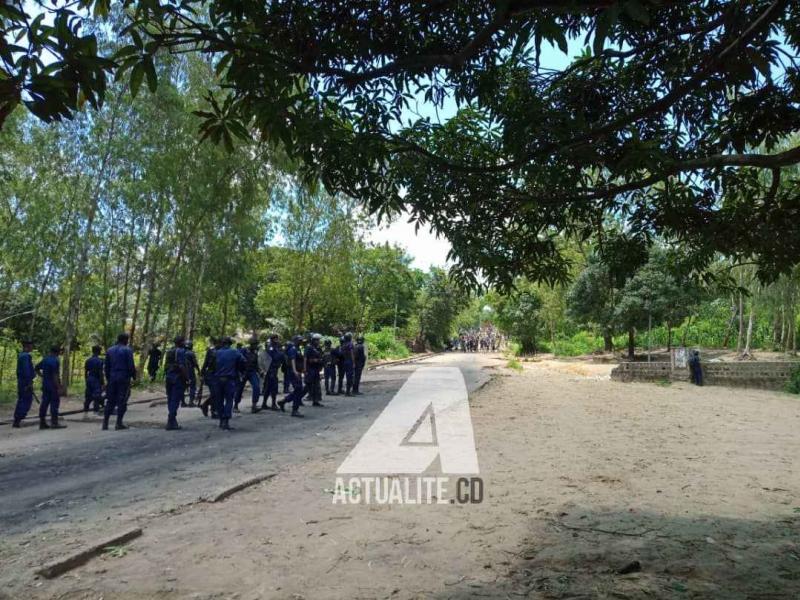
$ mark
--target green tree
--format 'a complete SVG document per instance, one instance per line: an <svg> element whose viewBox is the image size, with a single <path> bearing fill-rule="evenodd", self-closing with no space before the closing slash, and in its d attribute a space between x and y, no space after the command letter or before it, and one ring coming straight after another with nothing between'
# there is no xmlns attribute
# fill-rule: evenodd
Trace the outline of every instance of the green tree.
<svg viewBox="0 0 800 600"><path fill-rule="evenodd" d="M503 300L498 307L499 324L503 330L507 332L520 343L520 349L523 354L535 354L537 350L537 342L543 324L541 315L542 301L535 285L526 281L517 282L516 290Z"/></svg>
<svg viewBox="0 0 800 600"><path fill-rule="evenodd" d="M613 351L613 337L615 333L615 311L619 293L616 282L609 269L598 257L592 256L586 267L578 276L568 292L566 298L567 314L581 325L594 325L599 328L604 341L604 349L608 352Z"/></svg>
<svg viewBox="0 0 800 600"><path fill-rule="evenodd" d="M453 333L453 323L458 314L468 302L468 294L455 283L447 272L439 268L431 268L418 298L418 320L411 323L415 325L414 338L414 345L420 349L426 346L434 348L441 348L445 346Z"/></svg>

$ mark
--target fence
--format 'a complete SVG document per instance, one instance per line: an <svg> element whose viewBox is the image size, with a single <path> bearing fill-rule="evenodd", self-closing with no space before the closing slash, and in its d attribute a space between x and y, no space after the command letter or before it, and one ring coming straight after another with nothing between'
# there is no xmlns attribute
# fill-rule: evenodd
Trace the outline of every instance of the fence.
<svg viewBox="0 0 800 600"><path fill-rule="evenodd" d="M798 362L793 362L722 361L703 363L704 383L711 385L719 385L735 387L746 387L779 390L784 389L794 369L798 368ZM625 382L636 381L690 381L690 373L688 368L677 367L673 368L670 362L625 362L619 364L611 373L612 380Z"/></svg>

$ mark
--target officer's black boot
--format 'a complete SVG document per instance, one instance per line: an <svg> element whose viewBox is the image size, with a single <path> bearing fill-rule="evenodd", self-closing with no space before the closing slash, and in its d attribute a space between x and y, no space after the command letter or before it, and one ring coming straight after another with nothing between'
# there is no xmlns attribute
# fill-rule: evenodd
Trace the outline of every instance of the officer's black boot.
<svg viewBox="0 0 800 600"><path fill-rule="evenodd" d="M125 430L129 427L123 424L123 420L121 416L118 416L116 422L115 426L115 430Z"/></svg>
<svg viewBox="0 0 800 600"><path fill-rule="evenodd" d="M46 429L50 429L50 427L47 423L46 421L46 417L40 417L39 430Z"/></svg>
<svg viewBox="0 0 800 600"><path fill-rule="evenodd" d="M271 410L276 411L278 410L278 407L275 399L273 399L271 403L270 408Z"/></svg>
<svg viewBox="0 0 800 600"><path fill-rule="evenodd" d="M56 415L51 418L51 428L54 429L59 429L66 428L66 425L60 424L59 423L59 419Z"/></svg>
<svg viewBox="0 0 800 600"><path fill-rule="evenodd" d="M220 428L224 430L230 430L233 428L231 428L229 423L229 419L225 418L224 417L221 421Z"/></svg>
<svg viewBox="0 0 800 600"><path fill-rule="evenodd" d="M291 416L294 417L302 418L305 416L295 409L291 412Z"/></svg>
<svg viewBox="0 0 800 600"><path fill-rule="evenodd" d="M13 421L12 427L15 428L20 428L21 426L21 420L17 418L16 417Z"/></svg>
<svg viewBox="0 0 800 600"><path fill-rule="evenodd" d="M102 430L108 430L109 426L109 417L108 415L104 415L102 426Z"/></svg>
<svg viewBox="0 0 800 600"><path fill-rule="evenodd" d="M286 400L282 400L277 402L277 405L281 412L285 412L285 408Z"/></svg>
<svg viewBox="0 0 800 600"><path fill-rule="evenodd" d="M200 404L200 408L202 413L204 417L208 417L209 411L209 404L207 401Z"/></svg>
<svg viewBox="0 0 800 600"><path fill-rule="evenodd" d="M181 429L177 422L176 417L174 417L170 416L169 418L168 416L168 421L166 426L166 430L170 431L173 430L177 430Z"/></svg>
<svg viewBox="0 0 800 600"><path fill-rule="evenodd" d="M259 408L257 404L253 404L251 408L251 413L254 414L258 413L260 409Z"/></svg>

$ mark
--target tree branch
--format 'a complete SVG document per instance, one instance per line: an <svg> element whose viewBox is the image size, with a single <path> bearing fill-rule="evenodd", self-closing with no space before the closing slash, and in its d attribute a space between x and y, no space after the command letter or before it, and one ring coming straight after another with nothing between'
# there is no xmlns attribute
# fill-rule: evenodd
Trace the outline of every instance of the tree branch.
<svg viewBox="0 0 800 600"><path fill-rule="evenodd" d="M754 154L738 154L734 155L720 154L707 156L669 165L660 171L638 180L578 195L549 196L535 197L521 194L511 189L510 194L519 200L532 201L539 203L566 203L598 200L610 198L621 194L645 188L678 174L684 172L726 167L752 167L773 170L773 178L767 198L774 198L780 180L779 176L780 168L800 162L800 145L784 152L772 155Z"/></svg>

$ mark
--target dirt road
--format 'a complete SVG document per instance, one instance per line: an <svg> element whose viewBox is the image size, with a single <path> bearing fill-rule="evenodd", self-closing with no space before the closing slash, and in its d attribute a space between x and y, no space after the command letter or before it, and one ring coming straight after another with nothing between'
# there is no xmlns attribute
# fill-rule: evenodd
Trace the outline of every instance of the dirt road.
<svg viewBox="0 0 800 600"><path fill-rule="evenodd" d="M677 384L667 387L609 382L606 367L554 362L526 364L523 373L509 371L487 357L448 355L425 363L461 366L473 392L470 402L479 462L486 489L485 502L473 505L333 505L330 490L337 466L412 369L376 372L363 406L331 409L315 428L291 422L262 427L209 449L205 471L215 483L264 467L277 470L277 476L217 504L182 504L178 489L193 497L212 484L186 464L172 476L188 478L178 484L165 482L158 465L150 463L157 492L131 485L128 500L117 509L118 493L85 499L89 509L32 529L28 516L4 517L16 532L2 538L0 587L12 598L428 598L800 598L800 401L786 394ZM144 527L146 533L115 556L102 557L57 579L41 580L30 577L39 557L48 557L111 525L89 517L88 512ZM2 464L3 514L8 514L8 455ZM189 448L146 450L165 462ZM495 373L495 378L481 389L482 373ZM159 431L135 432L147 441ZM38 510L59 513L55 506Z"/></svg>

